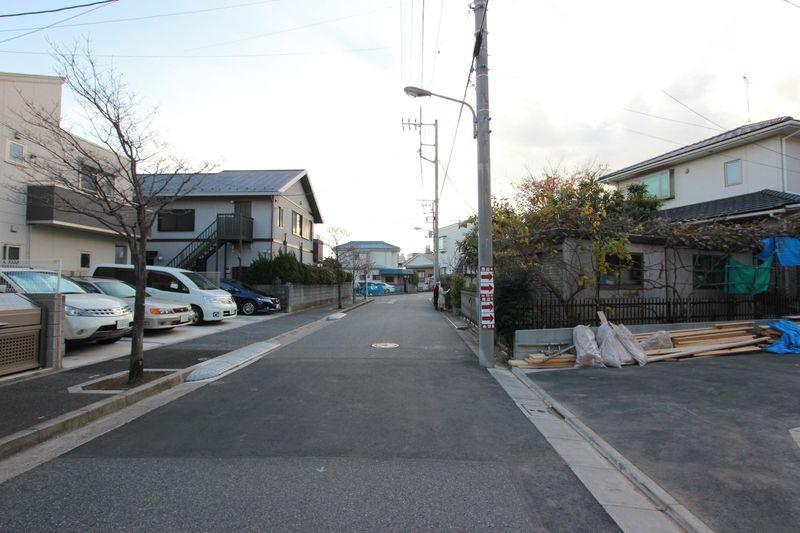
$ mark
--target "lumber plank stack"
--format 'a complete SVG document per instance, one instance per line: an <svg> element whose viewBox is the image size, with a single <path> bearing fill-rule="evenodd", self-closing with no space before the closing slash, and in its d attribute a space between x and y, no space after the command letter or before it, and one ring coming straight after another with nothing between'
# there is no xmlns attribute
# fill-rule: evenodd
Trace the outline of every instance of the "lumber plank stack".
<svg viewBox="0 0 800 533"><path fill-rule="evenodd" d="M754 328L753 322L737 322L731 323L715 324L711 327L675 330L667 332L673 345L673 349L647 350L648 362L684 360L690 358L702 358L733 355L748 353L756 353L762 351L762 344L774 341L763 328ZM637 334L637 340L644 340L650 334Z"/></svg>
<svg viewBox="0 0 800 533"><path fill-rule="evenodd" d="M516 367L528 369L566 368L571 368L575 363L576 354L566 353L558 353L551 356L541 353L529 354L524 360L510 360L509 364Z"/></svg>

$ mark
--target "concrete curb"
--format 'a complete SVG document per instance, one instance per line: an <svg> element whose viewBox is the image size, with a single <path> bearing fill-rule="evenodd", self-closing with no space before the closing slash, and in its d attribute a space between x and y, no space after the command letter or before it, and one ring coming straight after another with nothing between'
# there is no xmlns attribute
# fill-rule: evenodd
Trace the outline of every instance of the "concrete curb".
<svg viewBox="0 0 800 533"><path fill-rule="evenodd" d="M355 304L354 304L349 307L347 307L343 308L340 312L346 313L353 310L370 303L374 301L373 297L368 299L360 302Z"/></svg>
<svg viewBox="0 0 800 533"><path fill-rule="evenodd" d="M0 439L0 459L6 458L21 451L44 442L52 438L79 428L102 417L125 408L147 398L174 387L183 382L188 368L158 379L134 389L94 403L21 431Z"/></svg>
<svg viewBox="0 0 800 533"><path fill-rule="evenodd" d="M643 493L682 528L691 533L713 533L713 530L691 512L654 481L587 426L564 406L548 394L545 390L528 378L524 371L515 367L511 370L519 380L535 393L550 407L564 419L566 423L586 440L622 474L626 477Z"/></svg>

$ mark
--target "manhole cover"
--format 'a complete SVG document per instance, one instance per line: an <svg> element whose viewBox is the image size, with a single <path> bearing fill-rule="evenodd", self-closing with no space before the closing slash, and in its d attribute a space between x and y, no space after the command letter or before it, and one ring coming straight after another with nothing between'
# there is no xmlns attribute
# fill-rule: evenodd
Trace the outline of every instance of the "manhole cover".
<svg viewBox="0 0 800 533"><path fill-rule="evenodd" d="M400 345L396 343L380 342L382 343L376 343L372 344L372 347L384 349L392 348L396 348Z"/></svg>

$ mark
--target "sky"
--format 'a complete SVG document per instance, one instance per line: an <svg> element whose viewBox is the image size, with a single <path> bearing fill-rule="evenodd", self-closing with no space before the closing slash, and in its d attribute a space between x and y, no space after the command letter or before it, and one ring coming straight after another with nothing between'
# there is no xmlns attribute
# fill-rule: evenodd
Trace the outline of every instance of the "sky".
<svg viewBox="0 0 800 533"><path fill-rule="evenodd" d="M146 108L157 108L156 126L176 154L198 164L208 160L222 169L307 168L326 224L315 229L324 239L328 225L342 227L353 240L383 240L401 247L405 254L421 251L431 242L422 228L431 227L422 205L434 197L434 166L418 159L419 133L402 127L402 120L439 121L440 167L440 227L472 215L477 205L476 148L467 111L458 122L460 105L436 99L410 99L402 88L411 84L459 99L464 95L473 44L474 17L465 0L119 0L109 4L42 15L0 18L0 53L0 71L52 75L51 44L66 46L87 40L99 61L115 68ZM784 115L800 116L800 61L793 36L800 20L800 0L673 0L669 2L630 0L489 0L487 17L490 79L492 193L509 198L522 178L547 166L601 163L616 169L746 123ZM90 0L2 1L0 15L86 3ZM64 121L78 120L76 103L65 93ZM425 127L423 142L433 143L433 128ZM468 86L467 101L474 102L474 86Z"/></svg>

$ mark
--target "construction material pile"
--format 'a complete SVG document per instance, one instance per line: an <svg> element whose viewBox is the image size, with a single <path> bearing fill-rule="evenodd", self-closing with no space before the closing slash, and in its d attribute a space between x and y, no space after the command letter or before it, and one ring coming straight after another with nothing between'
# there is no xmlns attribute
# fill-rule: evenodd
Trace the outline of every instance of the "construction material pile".
<svg viewBox="0 0 800 533"><path fill-rule="evenodd" d="M634 364L642 365L662 361L675 361L762 352L765 346L780 340L782 332L766 326L754 327L753 321L716 324L710 327L632 334L623 325L610 324L603 313L599 313L601 324L596 337L587 326L577 326L573 332L574 344L557 352L529 354L524 360L513 360L508 363L514 366L531 369L544 369L582 367L617 367Z"/></svg>

